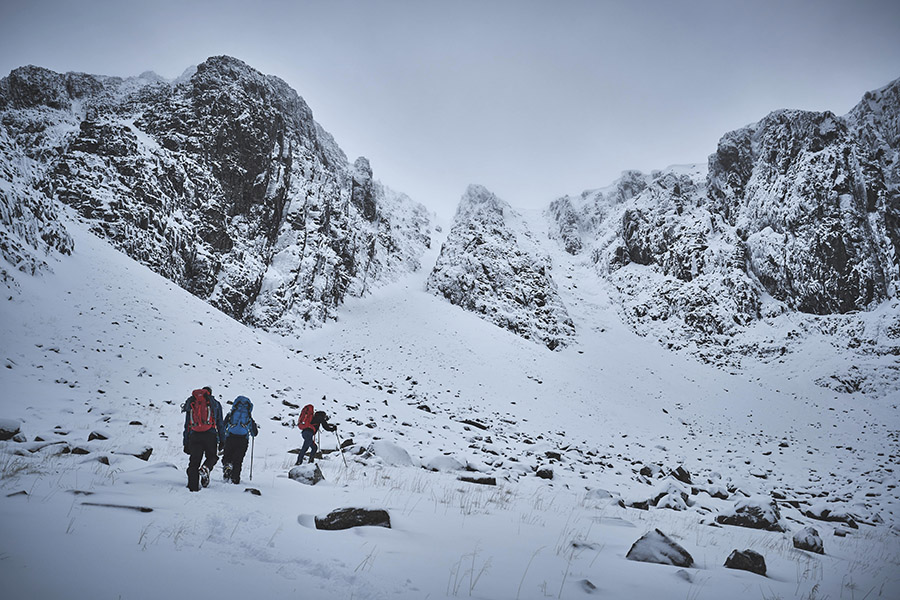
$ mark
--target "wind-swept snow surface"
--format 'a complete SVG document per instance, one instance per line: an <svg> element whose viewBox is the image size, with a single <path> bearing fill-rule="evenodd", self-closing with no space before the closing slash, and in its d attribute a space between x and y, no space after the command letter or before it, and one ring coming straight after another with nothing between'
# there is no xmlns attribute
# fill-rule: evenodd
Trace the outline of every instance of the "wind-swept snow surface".
<svg viewBox="0 0 900 600"><path fill-rule="evenodd" d="M71 257L47 256L48 268L36 277L15 272L0 307L0 426L16 436L0 443L0 579L5 597L237 598L245 596L339 598L678 598L893 598L900 587L897 492L898 424L896 397L837 394L811 381L829 353L799 350L789 362L756 362L736 376L637 336L620 321L612 290L583 274L584 265L552 255L562 297L579 333L570 345L556 352L495 327L425 291L425 269L362 300L349 298L339 321L297 338L277 338L247 328L110 248L73 222L65 223L75 242ZM209 487L194 495L187 491L180 405L192 389L208 384L224 404L243 394L253 401L260 428L241 485L224 484L218 468ZM307 401L327 411L340 430L321 435L323 481L312 487L286 477L302 439L292 422ZM634 542L656 528L691 554L695 565L687 569L625 559ZM314 520L341 508L386 510L392 526L319 531ZM770 508L784 532L717 524L717 516ZM767 576L723 568L725 558L734 550L751 549L765 556ZM824 542L824 555L795 549L792 536L812 524ZM531 215L531 231L540 231L540 216Z"/></svg>

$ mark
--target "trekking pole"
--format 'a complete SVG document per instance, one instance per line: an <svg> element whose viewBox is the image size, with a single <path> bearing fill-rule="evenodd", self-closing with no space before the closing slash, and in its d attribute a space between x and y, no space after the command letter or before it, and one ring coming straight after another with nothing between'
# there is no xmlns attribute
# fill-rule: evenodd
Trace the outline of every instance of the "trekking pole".
<svg viewBox="0 0 900 600"><path fill-rule="evenodd" d="M346 459L343 451L342 444L340 438L337 433L337 429L336 428L334 432L338 441L338 447L340 451L345 467L348 467Z"/></svg>
<svg viewBox="0 0 900 600"><path fill-rule="evenodd" d="M252 481L253 463L254 448L255 440L255 436L251 436L251 456L250 467L249 480Z"/></svg>

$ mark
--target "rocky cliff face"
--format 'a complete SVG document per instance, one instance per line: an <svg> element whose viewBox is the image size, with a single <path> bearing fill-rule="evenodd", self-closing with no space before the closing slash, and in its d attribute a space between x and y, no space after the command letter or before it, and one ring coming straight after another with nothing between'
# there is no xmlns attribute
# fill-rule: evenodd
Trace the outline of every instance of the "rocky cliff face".
<svg viewBox="0 0 900 600"><path fill-rule="evenodd" d="M359 295L403 272L420 268L419 259L430 242L430 223L426 209L375 181L369 163L362 157L352 166L331 137L314 121L311 110L297 93L277 77L267 76L230 57L213 57L173 84L151 74L125 79L71 73L63 75L36 67L18 68L0 82L0 138L11 149L5 169L25 158L37 166L31 181L19 180L8 206L21 206L32 195L49 206L54 198L72 207L115 246L225 312L249 324L281 331L329 319L347 294Z"/></svg>
<svg viewBox="0 0 900 600"><path fill-rule="evenodd" d="M727 345L735 332L761 318L793 310L816 315L844 314L872 308L895 296L900 277L898 236L900 232L900 168L897 161L900 132L900 80L866 97L848 116L798 111L776 111L757 123L723 135L707 169L700 167L672 168L649 175L627 172L612 187L554 201L548 212L553 236L570 254L588 256L600 276L611 280L622 294L625 317L642 333L667 331L668 343L681 346L689 340Z"/></svg>
<svg viewBox="0 0 900 600"><path fill-rule="evenodd" d="M552 266L549 259L540 249L519 215L506 203L481 186L472 185L463 195L450 232L427 283L427 289L444 297L452 303L477 314L486 320L526 338L543 344L552 350L564 347L575 333L575 328L559 295L551 274Z"/></svg>

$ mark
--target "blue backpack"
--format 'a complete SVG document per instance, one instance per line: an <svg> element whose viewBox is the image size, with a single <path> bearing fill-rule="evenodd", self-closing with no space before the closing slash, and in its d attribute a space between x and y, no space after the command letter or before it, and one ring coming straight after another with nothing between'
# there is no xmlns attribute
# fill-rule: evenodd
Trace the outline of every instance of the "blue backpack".
<svg viewBox="0 0 900 600"><path fill-rule="evenodd" d="M251 401L246 397L242 396L238 396L235 401L231 410L226 420L227 422L225 427L227 435L233 435L246 436L251 433L251 429L255 429L251 415L252 407Z"/></svg>

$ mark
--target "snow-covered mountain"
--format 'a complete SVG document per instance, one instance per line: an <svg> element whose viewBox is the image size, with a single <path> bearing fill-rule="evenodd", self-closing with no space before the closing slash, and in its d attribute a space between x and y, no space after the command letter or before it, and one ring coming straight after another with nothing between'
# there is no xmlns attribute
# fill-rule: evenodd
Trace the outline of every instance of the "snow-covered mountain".
<svg viewBox="0 0 900 600"><path fill-rule="evenodd" d="M476 313L488 321L528 339L539 341L552 350L566 345L575 333L574 326L558 293L556 285L551 275L552 265L520 215L505 202L481 186L471 185L462 197L451 229L426 285L428 289L465 309Z"/></svg>
<svg viewBox="0 0 900 600"><path fill-rule="evenodd" d="M375 181L367 159L359 158L351 165L332 137L319 126L303 99L278 77L264 75L231 57L213 57L171 84L152 74L126 79L74 73L58 74L39 67L18 68L0 81L0 142L3 146L3 213L6 226L21 229L17 214L27 210L50 223L44 243L67 250L64 233L53 234L53 202L58 200L76 209L92 228L122 251L244 323L282 332L329 319L347 295L361 295L402 273L420 268L419 258L430 243L430 217L424 207ZM24 250L10 241L10 263L19 264Z"/></svg>
<svg viewBox="0 0 900 600"><path fill-rule="evenodd" d="M577 262L593 264L597 276L611 282L619 291L623 317L639 333L655 337L670 348L689 348L713 362L737 367L746 356L776 358L793 349L792 339L816 330L837 347L836 353L857 354L862 363L875 354L882 360L822 379L821 383L837 389L875 390L888 369L891 393L898 391L896 358L900 353L900 305L897 294L900 277L900 199L897 122L900 111L900 80L868 95L848 116L785 110L772 113L759 122L724 135L707 168L696 164L647 173L627 172L610 187L554 200L549 209L550 234ZM790 335L759 336L772 325Z"/></svg>

